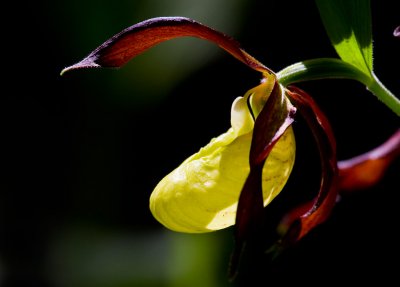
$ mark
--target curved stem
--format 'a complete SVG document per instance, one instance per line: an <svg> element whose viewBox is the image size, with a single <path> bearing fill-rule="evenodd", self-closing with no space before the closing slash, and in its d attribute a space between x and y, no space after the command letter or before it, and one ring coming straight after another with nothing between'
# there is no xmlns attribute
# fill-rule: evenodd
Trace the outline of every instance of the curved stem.
<svg viewBox="0 0 400 287"><path fill-rule="evenodd" d="M333 58L319 58L296 63L287 67L276 74L279 81L282 85L287 86L294 83L299 82L322 79L335 78L351 79L360 82L366 86L371 93L372 93L389 108L400 117L400 100L393 95L379 80L374 74L368 75L364 73L354 66L339 59Z"/></svg>
<svg viewBox="0 0 400 287"><path fill-rule="evenodd" d="M379 80L376 76L376 75L372 73L372 75L373 81L367 86L368 90L372 93L387 106L399 116L400 116L400 99L396 98Z"/></svg>

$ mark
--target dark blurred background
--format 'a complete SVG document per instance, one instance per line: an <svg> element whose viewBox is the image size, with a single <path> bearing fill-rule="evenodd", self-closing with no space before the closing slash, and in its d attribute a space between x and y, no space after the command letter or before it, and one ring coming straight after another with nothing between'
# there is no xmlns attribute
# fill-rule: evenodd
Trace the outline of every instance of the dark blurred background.
<svg viewBox="0 0 400 287"><path fill-rule="evenodd" d="M293 282L311 285L348 282L364 283L379 279L382 284L398 280L399 241L398 224L399 161L392 165L381 182L375 187L343 197L327 222L272 263L265 253L246 252L236 282L227 282L227 268L233 244L232 229L199 235L180 234L167 230L154 220L148 208L148 197L158 181L185 159L229 127L230 107L233 100L258 84L261 76L212 44L196 39L177 39L162 44L137 57L121 69L76 71L62 77L58 74L63 68L76 62L115 33L142 20L160 16L187 16L236 38L245 50L275 71L302 60L320 57L337 57L323 29L313 1L208 0L204 1L123 0L119 1L92 0L43 1L12 4L3 14L10 14L3 26L3 88L0 109L2 179L0 183L0 286L80 287L249 286L256 279L261 287ZM382 104L359 83L346 80L324 80L297 85L310 93L329 117L337 139L339 159L345 159L370 150L384 141L400 126L398 117ZM268 211L271 226L295 200L314 195L319 185L319 162L313 139L300 116L294 124L297 143L296 164L287 185ZM396 95L400 95L399 64L400 39L393 38L393 31L400 23L399 12L387 2L372 1L375 74Z"/></svg>

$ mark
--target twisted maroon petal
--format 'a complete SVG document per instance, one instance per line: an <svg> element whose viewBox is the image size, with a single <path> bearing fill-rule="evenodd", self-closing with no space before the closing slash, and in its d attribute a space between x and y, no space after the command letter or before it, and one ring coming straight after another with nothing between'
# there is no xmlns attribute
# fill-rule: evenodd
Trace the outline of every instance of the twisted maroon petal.
<svg viewBox="0 0 400 287"><path fill-rule="evenodd" d="M295 209L286 216L280 224L279 229L284 231L285 233L279 245L280 249L295 243L307 234L314 228L325 221L329 216L335 204L338 192L338 171L336 155L336 141L331 127L326 117L311 97L307 93L296 87L290 85L288 93L289 97L305 119L311 129L319 150L322 172L319 192L313 201L305 204Z"/></svg>
<svg viewBox="0 0 400 287"><path fill-rule="evenodd" d="M231 258L229 274L231 279L235 276L238 266L239 260L244 244L262 224L263 212L262 175L263 166L273 147L288 127L292 124L294 115L296 111L280 88L279 84L275 81L275 85L267 102L258 116L255 122L250 150L250 172L242 189L239 199L236 216L235 231L235 247Z"/></svg>
<svg viewBox="0 0 400 287"><path fill-rule="evenodd" d="M343 194L367 188L379 182L383 177L386 170L400 155L400 129L395 132L383 143L372 150L346 160L338 161L336 166L335 140L331 129L327 120L311 98L306 93L295 87L290 87L289 96L299 110L303 115L309 124L318 143L321 158L322 168L322 176L320 190L316 198L312 201L300 205L288 212L282 219L278 227L279 232L284 235L280 242L269 249L277 255L282 249L295 243L328 218L335 204L338 194Z"/></svg>

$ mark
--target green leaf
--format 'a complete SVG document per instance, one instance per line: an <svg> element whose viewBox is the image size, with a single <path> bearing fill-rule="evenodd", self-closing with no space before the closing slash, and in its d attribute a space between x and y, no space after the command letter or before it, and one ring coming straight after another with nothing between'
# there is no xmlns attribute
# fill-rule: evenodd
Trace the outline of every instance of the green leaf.
<svg viewBox="0 0 400 287"><path fill-rule="evenodd" d="M373 70L373 51L372 38L371 15L370 0L329 0L315 0L323 23L333 46L341 59L355 66L369 76Z"/></svg>

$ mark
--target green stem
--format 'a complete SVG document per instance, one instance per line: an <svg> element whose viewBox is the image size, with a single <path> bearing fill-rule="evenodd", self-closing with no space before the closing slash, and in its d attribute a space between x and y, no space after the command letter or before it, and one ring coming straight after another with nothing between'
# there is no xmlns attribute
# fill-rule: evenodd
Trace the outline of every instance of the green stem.
<svg viewBox="0 0 400 287"><path fill-rule="evenodd" d="M360 71L359 69L352 65L339 59L333 58L320 58L318 59L308 60L291 65L280 71L276 74L280 83L285 86L293 83L313 80L333 78L351 79L360 82L366 86L371 93L372 93L389 108L400 117L400 100L393 95L379 80L374 74L368 75Z"/></svg>
<svg viewBox="0 0 400 287"><path fill-rule="evenodd" d="M393 95L379 80L373 72L372 75L372 82L367 86L368 90L372 93L387 106L394 112L399 116L400 116L400 100Z"/></svg>

